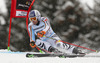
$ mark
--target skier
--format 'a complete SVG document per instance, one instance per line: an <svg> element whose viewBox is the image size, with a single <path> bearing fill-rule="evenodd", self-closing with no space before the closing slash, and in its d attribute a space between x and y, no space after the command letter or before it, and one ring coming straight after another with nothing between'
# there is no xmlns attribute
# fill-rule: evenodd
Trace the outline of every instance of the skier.
<svg viewBox="0 0 100 63"><path fill-rule="evenodd" d="M74 47L68 44L63 44L65 43L61 42L61 40L52 29L50 25L49 20L47 17L41 17L41 15L39 11L37 10L31 10L29 14L29 18L30 22L28 26L28 28L30 35L30 45L33 49L36 45L37 46L46 50L50 52L58 52L59 49L63 49L70 52L71 53L75 53L76 54L80 53L79 50L78 50ZM36 39L35 36L36 35L39 39ZM54 39L49 39L52 38ZM57 40L54 40L55 39Z"/></svg>

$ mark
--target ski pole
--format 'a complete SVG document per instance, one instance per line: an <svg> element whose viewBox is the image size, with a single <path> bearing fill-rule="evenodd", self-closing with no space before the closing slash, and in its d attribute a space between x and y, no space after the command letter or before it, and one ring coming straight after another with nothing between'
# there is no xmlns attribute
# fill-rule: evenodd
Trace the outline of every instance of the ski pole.
<svg viewBox="0 0 100 63"><path fill-rule="evenodd" d="M97 50L93 50L85 47L74 44L67 42L60 40L55 39L51 37L43 36L44 37L55 40L60 41L67 44L75 46L86 49L97 53L98 51Z"/></svg>
<svg viewBox="0 0 100 63"><path fill-rule="evenodd" d="M39 52L42 53L43 53L43 51L46 53L52 53L44 49L40 48L37 46L36 45L36 50L37 48Z"/></svg>
<svg viewBox="0 0 100 63"><path fill-rule="evenodd" d="M43 52L40 48L36 46L36 47L40 53L44 53Z"/></svg>
<svg viewBox="0 0 100 63"><path fill-rule="evenodd" d="M44 49L37 47L42 50L46 53L52 53ZM42 53L43 53L43 52L42 51Z"/></svg>
<svg viewBox="0 0 100 63"><path fill-rule="evenodd" d="M52 53L48 51L37 46L34 47L41 53L43 53L43 51L47 53Z"/></svg>

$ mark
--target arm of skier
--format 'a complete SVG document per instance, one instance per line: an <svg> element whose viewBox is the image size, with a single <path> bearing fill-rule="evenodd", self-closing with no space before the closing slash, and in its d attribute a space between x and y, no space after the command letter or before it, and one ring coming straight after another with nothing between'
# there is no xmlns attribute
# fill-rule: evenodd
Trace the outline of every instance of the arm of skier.
<svg viewBox="0 0 100 63"><path fill-rule="evenodd" d="M48 18L44 18L43 22L45 23L45 29L43 31L47 32L50 28L49 18L48 20Z"/></svg>
<svg viewBox="0 0 100 63"><path fill-rule="evenodd" d="M28 28L30 35L30 45L33 49L36 45L35 42L35 38L34 29L32 29L32 26L29 26Z"/></svg>
<svg viewBox="0 0 100 63"><path fill-rule="evenodd" d="M45 18L41 21L43 21L45 25L45 27L42 31L37 33L38 38L39 37L43 37L43 34L44 36L49 29L50 29L50 25L47 18Z"/></svg>

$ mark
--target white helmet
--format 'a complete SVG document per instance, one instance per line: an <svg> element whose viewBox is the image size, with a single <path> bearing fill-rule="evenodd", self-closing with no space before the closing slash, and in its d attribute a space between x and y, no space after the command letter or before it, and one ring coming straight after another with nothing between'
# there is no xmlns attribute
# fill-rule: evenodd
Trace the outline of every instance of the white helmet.
<svg viewBox="0 0 100 63"><path fill-rule="evenodd" d="M39 11L37 10L31 10L29 14L29 18L33 17L37 17L35 18L38 19L40 22L41 16L41 15Z"/></svg>

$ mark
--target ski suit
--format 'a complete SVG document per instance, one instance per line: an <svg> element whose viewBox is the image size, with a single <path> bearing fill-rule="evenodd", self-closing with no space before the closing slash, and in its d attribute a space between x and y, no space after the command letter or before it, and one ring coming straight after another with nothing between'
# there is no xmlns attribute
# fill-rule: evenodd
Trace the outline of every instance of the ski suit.
<svg viewBox="0 0 100 63"><path fill-rule="evenodd" d="M41 17L40 21L39 19L39 24L37 25L35 25L31 22L29 23L28 28L30 35L30 41L34 41L37 46L46 50L48 50L50 46L54 47L55 48L60 48L65 49L70 51L71 54L72 52L74 47L70 47L70 45L66 44L62 43L64 42L58 41L61 40L52 29L50 25L49 20L47 17ZM41 31L45 31L46 32L45 37L43 36L44 37L39 37L39 39L36 39L35 36L36 35L37 37L37 33ZM54 39L49 39L52 38L54 38ZM56 39L57 40L53 40L55 39ZM50 38L48 38L49 36Z"/></svg>

